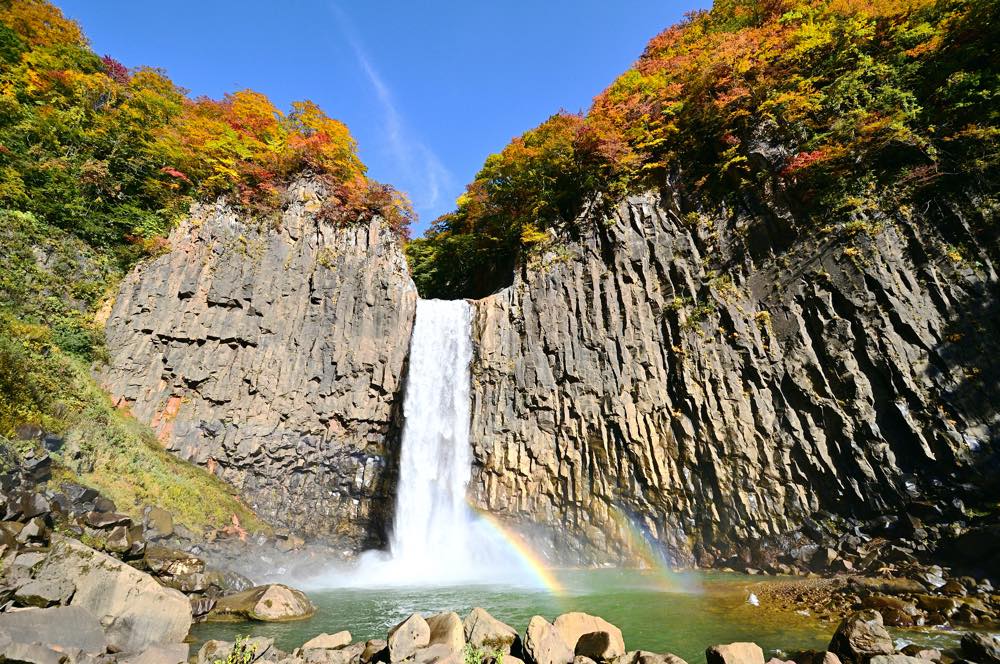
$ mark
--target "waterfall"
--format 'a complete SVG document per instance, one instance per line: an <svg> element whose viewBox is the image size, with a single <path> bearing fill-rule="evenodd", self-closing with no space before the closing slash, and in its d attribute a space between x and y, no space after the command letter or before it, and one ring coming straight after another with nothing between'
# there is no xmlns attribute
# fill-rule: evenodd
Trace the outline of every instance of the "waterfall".
<svg viewBox="0 0 1000 664"><path fill-rule="evenodd" d="M410 350L410 360L404 406L404 423L394 530L390 544L393 557L424 568L446 564L445 568L466 567L471 516L465 497L470 476L472 455L469 439L470 412L471 310L466 301L422 300L418 303Z"/></svg>
<svg viewBox="0 0 1000 664"><path fill-rule="evenodd" d="M394 524L388 552L365 552L353 570L323 573L314 586L381 587L404 585L452 585L474 583L492 583L539 586L539 578L530 558L510 544L496 527L474 512L466 503L466 492L471 475L470 408L472 342L471 337L471 308L467 301L419 300L411 342L404 405L404 423Z"/></svg>

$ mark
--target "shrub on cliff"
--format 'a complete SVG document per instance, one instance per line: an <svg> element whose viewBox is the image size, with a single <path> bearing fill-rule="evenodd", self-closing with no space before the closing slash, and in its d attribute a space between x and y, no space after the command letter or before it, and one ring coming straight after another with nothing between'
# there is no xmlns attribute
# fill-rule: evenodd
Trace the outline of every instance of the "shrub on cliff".
<svg viewBox="0 0 1000 664"><path fill-rule="evenodd" d="M453 212L438 219L424 238L409 244L414 276L424 296L483 295L498 283L482 283L481 276L505 272L543 239L545 230L573 231L575 218L588 203L613 201L626 192L669 184L691 200L695 197L709 205L745 206L767 189L779 191L804 218L844 213L868 190L890 190L893 205L959 188L995 193L1000 152L1000 3L996 0L717 0L710 11L696 13L652 39L639 61L596 98L585 117L558 114L488 159Z"/></svg>

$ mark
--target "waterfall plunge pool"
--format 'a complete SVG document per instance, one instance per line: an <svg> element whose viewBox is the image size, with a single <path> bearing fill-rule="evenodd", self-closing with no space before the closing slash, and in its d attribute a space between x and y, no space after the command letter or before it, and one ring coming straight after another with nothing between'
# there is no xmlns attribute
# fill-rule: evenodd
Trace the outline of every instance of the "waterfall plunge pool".
<svg viewBox="0 0 1000 664"><path fill-rule="evenodd" d="M274 637L276 647L289 652L320 633L350 630L354 640L385 639L387 631L414 611L427 615L443 611L456 611L463 619L474 606L482 607L523 634L531 616L541 615L550 620L567 611L582 611L601 616L622 629L627 649L674 653L692 664L704 663L704 648L714 644L748 640L760 644L767 659L776 650L825 649L837 625L790 612L747 603L751 586L761 582L761 578L722 572L689 572L673 574L666 587L661 574L636 570L612 569L555 571L564 589L560 595L541 589L483 584L456 586L406 586L326 589L306 592L319 609L309 620L286 623L202 623L192 628L196 648L208 639L234 640L239 635ZM952 647L959 641L955 632L896 632L897 637L932 647Z"/></svg>

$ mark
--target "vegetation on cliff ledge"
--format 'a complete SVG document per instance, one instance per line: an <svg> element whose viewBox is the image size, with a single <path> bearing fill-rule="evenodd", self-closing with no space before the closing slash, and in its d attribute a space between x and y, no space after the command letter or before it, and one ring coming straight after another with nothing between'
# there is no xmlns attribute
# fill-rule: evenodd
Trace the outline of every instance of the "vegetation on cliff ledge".
<svg viewBox="0 0 1000 664"><path fill-rule="evenodd" d="M439 218L425 236L408 244L408 258L423 297L483 296L504 282L524 254L546 243L551 234L576 230L574 223L588 204L612 202L631 191L671 186L688 201L739 206L760 197L753 192L779 191L792 210L805 218L847 216L876 192L884 205L898 207L961 188L994 199L1000 148L1000 4L997 0L717 0L710 11L696 13L652 39L639 61L596 98L586 116L560 112L489 157L452 212Z"/></svg>
<svg viewBox="0 0 1000 664"><path fill-rule="evenodd" d="M334 223L351 223L380 215L403 236L413 213L403 194L368 178L348 128L308 101L298 102L285 114L265 96L252 90L237 91L220 100L190 97L160 70L148 67L129 69L111 57L93 53L78 25L45 0L0 0L0 442L41 429L81 442L65 467L122 502L122 510L157 501L191 525L199 519L218 521L235 513L247 520L247 512L212 476L166 455L145 430L115 412L87 373L89 363L102 359L103 333L94 315L135 261L166 249L166 234L193 202L224 196L229 204L261 218L269 218L281 204L285 187L305 170L321 180L327 195L319 213Z"/></svg>

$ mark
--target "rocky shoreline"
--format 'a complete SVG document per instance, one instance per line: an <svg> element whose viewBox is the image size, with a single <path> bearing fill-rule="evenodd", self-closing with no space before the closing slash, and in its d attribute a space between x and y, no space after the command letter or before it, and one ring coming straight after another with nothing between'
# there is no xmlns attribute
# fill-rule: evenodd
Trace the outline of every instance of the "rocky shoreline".
<svg viewBox="0 0 1000 664"><path fill-rule="evenodd" d="M336 553L283 530L269 536L247 533L236 520L225 528L196 534L174 523L171 513L148 505L139 519L119 512L113 502L90 487L52 480L52 460L38 452L0 480L0 654L8 661L54 664L118 662L213 664L228 657L238 645L220 641L205 642L197 654L189 652L190 625L200 621L287 621L311 617L317 609L302 592L280 584L259 585L231 568L248 569L248 561L255 559L272 574L293 569L295 559L331 558ZM881 639L881 650L870 657L911 657L948 664L960 660L989 664L1000 663L981 654L997 652L995 643L975 635L964 639L982 649L947 653L918 649L900 654L884 643L885 627L961 625L981 630L997 629L1000 598L988 577L961 576L942 566L921 564L907 552L906 541L868 539L857 546L884 554L862 556L843 551L852 540L844 539L837 547L814 547L785 554L809 570L807 578L782 577L750 586L756 598L771 609L800 611L828 621L843 620L837 632L867 630ZM625 651L620 631L608 622L583 614L566 614L551 624L538 615L522 635L478 608L463 620L452 612L424 618L416 613L391 631L386 640L352 644L348 634L322 635L290 653L280 652L269 639L252 639L240 645L238 664L265 660L290 664L369 664L377 662L496 664L498 649L508 664L591 664L677 664L683 660L672 655ZM832 643L828 653L790 652L787 660L800 664L836 664L834 660L867 664L871 658ZM709 664L764 664L751 643L709 648ZM743 568L750 576L806 570L780 561L771 569ZM917 664L908 660L894 659L873 664Z"/></svg>

